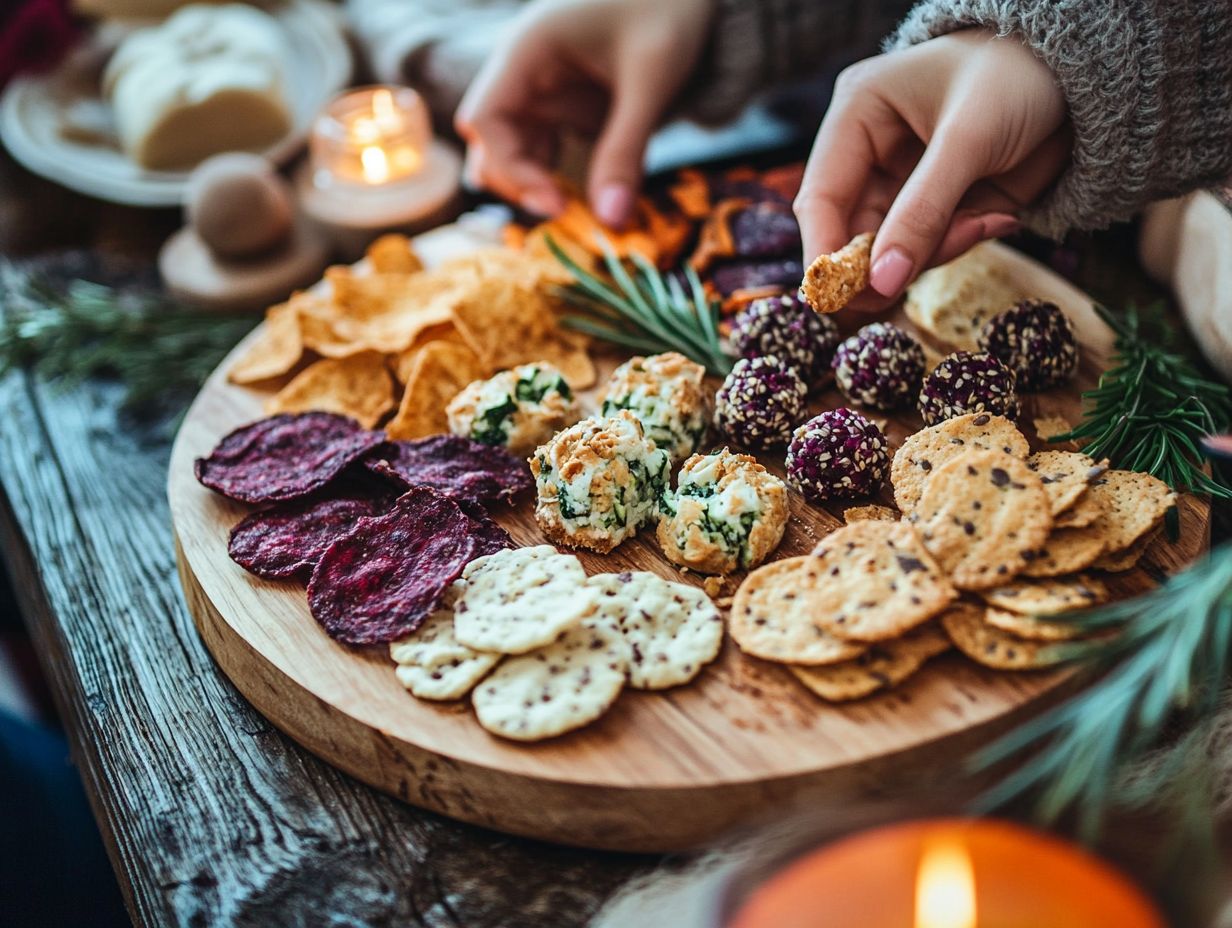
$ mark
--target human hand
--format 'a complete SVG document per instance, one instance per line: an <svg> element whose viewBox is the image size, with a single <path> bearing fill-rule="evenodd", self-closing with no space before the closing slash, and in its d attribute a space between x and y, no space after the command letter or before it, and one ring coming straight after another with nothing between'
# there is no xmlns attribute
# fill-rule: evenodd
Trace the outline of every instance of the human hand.
<svg viewBox="0 0 1232 928"><path fill-rule="evenodd" d="M552 174L563 136L573 132L595 140L586 191L594 213L606 224L618 228L630 219L641 178L645 146L663 114L697 63L708 29L712 0L535 0L520 14L511 34L486 63L464 97L454 120L458 133L468 142L467 175L469 182L484 186L535 214L554 215L564 208L565 198Z"/></svg>
<svg viewBox="0 0 1232 928"><path fill-rule="evenodd" d="M876 309L897 297L924 268L950 260L982 240L1008 234L1018 227L1016 212L1036 199L1053 183L1067 163L1071 146L1065 101L1049 67L1018 41L973 28L865 60L843 71L836 84L833 99L815 141L794 207L801 226L806 267L818 254L832 252L861 232L877 231L871 258L870 287L878 295L867 295L852 305Z"/></svg>

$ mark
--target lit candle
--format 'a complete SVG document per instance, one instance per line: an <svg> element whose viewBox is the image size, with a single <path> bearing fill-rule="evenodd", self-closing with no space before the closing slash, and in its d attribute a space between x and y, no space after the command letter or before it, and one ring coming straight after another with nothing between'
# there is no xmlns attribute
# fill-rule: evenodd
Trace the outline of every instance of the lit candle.
<svg viewBox="0 0 1232 928"><path fill-rule="evenodd" d="M1119 872L1076 846L1010 823L990 820L925 820L877 828L842 839L800 858L751 892L728 923L729 928L1088 928L1106 925L1121 928L1165 928L1164 920L1154 905Z"/></svg>

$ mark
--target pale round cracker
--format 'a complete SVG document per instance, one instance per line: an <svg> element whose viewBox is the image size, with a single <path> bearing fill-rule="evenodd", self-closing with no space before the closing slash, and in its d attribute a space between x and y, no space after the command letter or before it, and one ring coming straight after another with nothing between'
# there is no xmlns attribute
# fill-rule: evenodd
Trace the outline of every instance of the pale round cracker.
<svg viewBox="0 0 1232 928"><path fill-rule="evenodd" d="M462 572L466 585L455 607L455 634L458 641L477 650L514 654L521 654L552 643L565 630L574 626L595 607L598 592L586 586L586 573L577 557L559 553L552 546L543 545L502 551L472 560Z"/></svg>
<svg viewBox="0 0 1232 928"><path fill-rule="evenodd" d="M433 612L412 635L390 644L390 656L397 663L396 674L400 682L416 697L432 700L451 700L461 698L499 662L501 655L497 653L478 651L458 642L454 634L454 604L463 586L460 580L454 584L439 609Z"/></svg>
<svg viewBox="0 0 1232 928"><path fill-rule="evenodd" d="M1089 485L1104 474L1110 466L1107 459L1097 462L1088 456L1078 452L1049 450L1034 453L1027 458L1027 464L1040 478L1049 497L1052 515L1056 516L1068 509L1085 494Z"/></svg>
<svg viewBox="0 0 1232 928"><path fill-rule="evenodd" d="M507 659L473 691L472 700L480 726L497 735L518 741L537 741L577 729L597 719L615 702L625 684L629 663L629 647L617 627L607 619L587 618L580 624L568 629L553 643L536 651Z"/></svg>
<svg viewBox="0 0 1232 928"><path fill-rule="evenodd" d="M1007 610L990 607L985 611L984 620L993 628L1006 632L1019 638L1031 641L1066 641L1076 639L1082 636L1082 630L1070 624L1031 617Z"/></svg>
<svg viewBox="0 0 1232 928"><path fill-rule="evenodd" d="M599 591L597 615L614 622L632 648L628 684L637 689L662 689L687 683L718 655L723 638L723 622L719 611L704 592L696 587L667 581L652 573L641 571L595 575L587 583Z"/></svg>
<svg viewBox="0 0 1232 928"><path fill-rule="evenodd" d="M1090 607L1106 601L1110 593L1103 582L1093 577L1079 575L1070 577L1033 580L1022 579L981 591L980 596L989 606L1028 616L1051 615Z"/></svg>
<svg viewBox="0 0 1232 928"><path fill-rule="evenodd" d="M941 618L941 624L956 647L974 661L984 666L1002 670L1029 670L1052 666L1064 659L1063 651L1055 644L1043 643L1022 638L988 624L981 608L969 608L949 610Z"/></svg>
<svg viewBox="0 0 1232 928"><path fill-rule="evenodd" d="M1090 525L1078 528L1064 528L1054 529L1040 548L1031 555L1028 563L1019 572L1022 576L1036 578L1058 577L1086 569L1106 550L1106 541L1101 527L1102 517Z"/></svg>
<svg viewBox="0 0 1232 928"><path fill-rule="evenodd" d="M985 413L976 413L956 417L919 431L908 437L894 456L891 472L895 500L902 513L909 514L917 505L929 477L952 458L971 449L999 450L1016 457L1026 458L1029 452L1029 443L1010 419Z"/></svg>
<svg viewBox="0 0 1232 928"><path fill-rule="evenodd" d="M933 473L913 516L924 545L956 587L969 590L983 589L998 585L1015 576L1047 539L1052 522L1048 498L1038 477L1023 460L1000 451L970 450L952 459Z"/></svg>
<svg viewBox="0 0 1232 928"><path fill-rule="evenodd" d="M1102 501L1090 492L1088 487L1069 508L1054 516L1054 529L1060 528L1083 527L1090 525L1104 513L1105 507Z"/></svg>
<svg viewBox="0 0 1232 928"><path fill-rule="evenodd" d="M936 623L929 623L910 631L900 638L885 641L869 646L868 650L857 658L828 666L814 667L789 665L788 669L812 692L829 701L846 701L861 698L897 685L916 673L928 659L949 649L951 642Z"/></svg>
<svg viewBox="0 0 1232 928"><path fill-rule="evenodd" d="M1122 551L1152 530L1176 503L1176 494L1161 480L1151 475L1122 470L1110 470L1091 484L1090 491L1107 507L1103 517L1093 524L1102 530L1106 552Z"/></svg>
<svg viewBox="0 0 1232 928"><path fill-rule="evenodd" d="M748 575L733 597L728 629L734 641L746 653L768 660L813 665L829 664L850 659L864 652L865 646L837 638L815 621L815 615L825 604L826 596L817 559L810 555L781 560L762 566Z"/></svg>
<svg viewBox="0 0 1232 928"><path fill-rule="evenodd" d="M933 617L958 595L909 524L865 520L839 529L821 540L811 553L818 563L822 602L813 619L833 635L849 640L872 642L895 637Z"/></svg>

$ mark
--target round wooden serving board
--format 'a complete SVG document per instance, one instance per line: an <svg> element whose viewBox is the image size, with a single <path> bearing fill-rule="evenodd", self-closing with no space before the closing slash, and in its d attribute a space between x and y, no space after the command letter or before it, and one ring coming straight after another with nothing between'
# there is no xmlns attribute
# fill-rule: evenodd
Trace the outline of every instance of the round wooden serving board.
<svg viewBox="0 0 1232 928"><path fill-rule="evenodd" d="M188 603L207 646L236 686L273 723L315 753L367 783L410 802L466 821L521 835L595 848L659 852L694 845L738 825L787 814L839 789L869 788L889 767L943 760L999 728L1030 704L1060 689L1065 673L993 673L952 652L935 660L902 687L862 701L832 706L811 695L783 668L745 657L728 641L720 657L693 684L664 692L626 691L608 714L589 727L546 742L527 745L502 741L477 725L467 701L441 705L412 698L398 682L385 649L351 650L330 640L311 617L301 585L261 581L234 564L227 555L227 533L248 509L202 488L193 477L192 463L232 429L261 416L266 391L233 386L224 379L230 359L206 383L179 432L170 464L169 493L180 571ZM1080 390L1091 385L1105 366L1112 339L1081 292L1020 254L998 246L997 253L1026 292L1059 303L1074 320L1084 348L1081 374L1072 388L1024 399L1023 426L1048 413L1079 421ZM1209 544L1209 508L1188 497L1182 501L1180 542L1157 542L1147 561L1168 572L1187 564ZM776 557L800 554L841 523L841 503L828 511L810 506L793 492L791 524ZM680 580L646 531L608 556L580 553L588 572L649 569ZM519 544L544 543L532 517L533 499L496 514ZM895 446L920 424L912 413L890 419L887 430ZM1144 583L1141 570L1112 579L1114 585ZM817 399L819 409L842 403L832 390ZM600 359L601 374L619 359ZM839 321L854 327L862 320L853 316Z"/></svg>

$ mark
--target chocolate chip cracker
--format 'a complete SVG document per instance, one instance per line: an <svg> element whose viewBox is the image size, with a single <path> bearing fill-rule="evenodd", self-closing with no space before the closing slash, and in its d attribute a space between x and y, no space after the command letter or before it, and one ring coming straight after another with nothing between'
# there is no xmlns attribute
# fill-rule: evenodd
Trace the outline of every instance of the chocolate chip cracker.
<svg viewBox="0 0 1232 928"><path fill-rule="evenodd" d="M1074 577L1036 580L1018 580L980 592L981 598L992 607L1029 616L1047 615L1087 608L1105 602L1110 594L1103 581L1084 575Z"/></svg>
<svg viewBox="0 0 1232 928"><path fill-rule="evenodd" d="M1027 440L1013 423L1007 418L986 413L976 413L956 417L920 431L908 437L895 455L890 472L896 504L904 514L909 514L916 506L931 475L956 456L972 449L998 450L1019 458L1026 458L1029 452Z"/></svg>
<svg viewBox="0 0 1232 928"><path fill-rule="evenodd" d="M977 590L993 587L1017 575L1047 540L1052 523L1049 499L1038 476L1020 459L1000 451L970 450L950 460L931 476L912 518L924 545L958 589Z"/></svg>
<svg viewBox="0 0 1232 928"><path fill-rule="evenodd" d="M952 609L941 617L941 624L955 646L970 658L981 665L1000 670L1028 670L1053 666L1064 660L1064 651L1059 644L1033 641L1017 636L991 625L985 620L984 611L978 608Z"/></svg>
<svg viewBox="0 0 1232 928"><path fill-rule="evenodd" d="M1161 480L1151 475L1123 470L1110 470L1091 484L1090 492L1105 505L1106 510L1102 518L1094 524L1102 528L1106 552L1116 552L1124 550L1157 526L1170 508L1176 504L1176 494Z"/></svg>
<svg viewBox="0 0 1232 928"><path fill-rule="evenodd" d="M907 633L901 637L872 645L857 658L823 667L788 666L790 671L815 694L829 701L846 701L861 698L897 685L913 675L928 659L949 649L951 641L936 624L931 622Z"/></svg>
<svg viewBox="0 0 1232 928"><path fill-rule="evenodd" d="M1097 462L1085 454L1065 451L1040 451L1027 457L1028 467L1037 473L1049 497L1052 515L1056 516L1073 506L1086 492L1089 485L1105 473L1110 465L1107 459Z"/></svg>
<svg viewBox="0 0 1232 928"><path fill-rule="evenodd" d="M1054 516L1054 529L1084 527L1090 525L1104 513L1105 507L1102 501L1094 495L1090 493L1088 489L1082 493L1072 505L1061 513Z"/></svg>
<svg viewBox="0 0 1232 928"><path fill-rule="evenodd" d="M1119 573L1127 571L1137 566L1140 561L1154 542L1160 537L1162 530L1162 525L1148 533L1127 548L1117 552L1105 552L1091 564L1092 569L1098 570L1110 573Z"/></svg>
<svg viewBox="0 0 1232 928"><path fill-rule="evenodd" d="M1103 517L1089 525L1078 528L1055 528L1039 549L1030 553L1028 562L1020 572L1024 577L1045 578L1064 576L1090 567L1106 549L1105 531L1102 527Z"/></svg>
<svg viewBox="0 0 1232 928"><path fill-rule="evenodd" d="M989 626L1028 641L1065 641L1080 638L1083 633L1079 627L1062 622L1037 618L998 608L991 607L985 610L984 619Z"/></svg>

